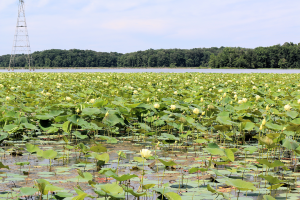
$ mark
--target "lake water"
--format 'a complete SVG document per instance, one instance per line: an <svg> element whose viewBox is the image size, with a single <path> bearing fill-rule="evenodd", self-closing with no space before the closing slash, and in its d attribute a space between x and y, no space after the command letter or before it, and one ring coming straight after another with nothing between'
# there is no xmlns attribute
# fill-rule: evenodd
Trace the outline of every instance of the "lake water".
<svg viewBox="0 0 300 200"><path fill-rule="evenodd" d="M247 69L184 69L180 68L176 69L153 69L155 68L147 69L131 69L133 68L123 69L109 68L107 69L37 69L33 72L52 72L56 73L61 72L69 72L73 73L86 72L90 73L95 72L101 72L106 73L110 72L121 73L142 73L146 72L161 73L189 73L193 72L204 73L300 73L300 69ZM31 72L28 70L15 70L12 72ZM9 72L6 70L0 70L0 72Z"/></svg>

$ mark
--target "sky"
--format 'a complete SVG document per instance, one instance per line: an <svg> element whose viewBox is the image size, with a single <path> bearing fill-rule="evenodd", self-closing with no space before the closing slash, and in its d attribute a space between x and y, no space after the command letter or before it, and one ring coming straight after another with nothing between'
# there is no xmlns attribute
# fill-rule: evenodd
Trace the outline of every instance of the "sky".
<svg viewBox="0 0 300 200"><path fill-rule="evenodd" d="M115 52L126 53L150 49L162 49L179 48L183 49L219 47L224 46L254 48L260 46L270 46L287 42L300 43L300 37L300 0L172 0L62 0L24 0L26 7L26 17L31 47L32 52L50 49L75 49L92 50L102 52ZM11 53L18 11L18 0L0 0L0 55Z"/></svg>

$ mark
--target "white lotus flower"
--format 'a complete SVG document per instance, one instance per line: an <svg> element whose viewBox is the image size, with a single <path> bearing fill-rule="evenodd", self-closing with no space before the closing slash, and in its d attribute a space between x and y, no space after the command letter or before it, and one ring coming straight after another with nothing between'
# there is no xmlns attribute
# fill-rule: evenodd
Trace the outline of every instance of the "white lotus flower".
<svg viewBox="0 0 300 200"><path fill-rule="evenodd" d="M284 110L289 111L292 107L288 104L284 106Z"/></svg>
<svg viewBox="0 0 300 200"><path fill-rule="evenodd" d="M247 98L243 98L242 100L245 104L247 102Z"/></svg>
<svg viewBox="0 0 300 200"><path fill-rule="evenodd" d="M258 88L255 86L253 86L252 89L256 90Z"/></svg>
<svg viewBox="0 0 300 200"><path fill-rule="evenodd" d="M9 101L10 99L9 95L8 97L7 95L6 100Z"/></svg>
<svg viewBox="0 0 300 200"><path fill-rule="evenodd" d="M242 104L243 102L243 100L239 100L238 103L238 104Z"/></svg>
<svg viewBox="0 0 300 200"><path fill-rule="evenodd" d="M70 97L66 97L67 102L68 101L71 101L71 98Z"/></svg>
<svg viewBox="0 0 300 200"><path fill-rule="evenodd" d="M158 109L160 106L158 103L155 103L154 106L154 108Z"/></svg>
<svg viewBox="0 0 300 200"><path fill-rule="evenodd" d="M177 95L179 93L176 91L174 91L174 94Z"/></svg>
<svg viewBox="0 0 300 200"><path fill-rule="evenodd" d="M223 92L223 89L219 89L218 92L221 92L219 93Z"/></svg>
<svg viewBox="0 0 300 200"><path fill-rule="evenodd" d="M300 99L298 99L297 103L300 104Z"/></svg>
<svg viewBox="0 0 300 200"><path fill-rule="evenodd" d="M257 102L261 97L258 95L255 96Z"/></svg>
<svg viewBox="0 0 300 200"><path fill-rule="evenodd" d="M193 111L194 114L198 115L200 112L201 111L197 108L196 107Z"/></svg>
<svg viewBox="0 0 300 200"><path fill-rule="evenodd" d="M134 89L133 94L138 94L138 92L139 91L135 90Z"/></svg>
<svg viewBox="0 0 300 200"><path fill-rule="evenodd" d="M151 155L152 157L151 151L147 149L144 149L140 150L141 157L146 158L146 159L150 157Z"/></svg>

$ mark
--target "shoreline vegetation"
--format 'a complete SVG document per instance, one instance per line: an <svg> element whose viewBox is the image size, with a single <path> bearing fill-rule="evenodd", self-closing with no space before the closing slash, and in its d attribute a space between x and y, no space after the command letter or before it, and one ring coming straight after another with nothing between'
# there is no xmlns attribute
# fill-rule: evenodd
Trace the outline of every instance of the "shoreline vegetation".
<svg viewBox="0 0 300 200"><path fill-rule="evenodd" d="M232 70L237 69L241 70L239 69L247 70L245 69L252 70L292 70L296 70L299 68L284 68L286 69L278 68L255 68L257 69L249 68L227 68L229 67L219 68L201 67L32 67L31 69L39 70L40 69L230 69ZM30 69L27 67L15 67L12 69L17 70ZM8 67L0 67L0 70L8 70Z"/></svg>
<svg viewBox="0 0 300 200"><path fill-rule="evenodd" d="M271 69L286 69L291 68L296 69L300 69L300 44L289 43L287 42L280 46L280 44L268 47L258 47L253 49L237 47L220 47L184 49L151 49L129 53L107 52L98 52L90 50L81 50L77 49L65 50L55 49L35 52L31 54L32 57L31 66L45 68L43 67L52 68L56 67L63 68L73 68L85 66L85 68L94 68L98 67L113 68L186 68L199 68L242 69L260 69L264 68ZM15 55L14 67L29 67L25 55ZM9 67L10 55L0 56L0 67Z"/></svg>

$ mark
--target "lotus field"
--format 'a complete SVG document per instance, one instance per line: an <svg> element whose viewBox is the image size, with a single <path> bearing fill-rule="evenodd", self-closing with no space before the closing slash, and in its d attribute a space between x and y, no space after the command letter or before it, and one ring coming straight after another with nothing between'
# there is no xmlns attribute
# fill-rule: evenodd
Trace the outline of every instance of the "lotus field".
<svg viewBox="0 0 300 200"><path fill-rule="evenodd" d="M238 199L242 200L253 199L265 200L284 199L294 200L300 198L300 169L299 165L300 151L299 139L300 125L300 86L298 74L213 74L191 73L132 73L128 74L116 73L1 73L0 77L1 127L0 136L0 199L36 199L81 200L85 199L112 200L118 199L161 200Z"/></svg>

